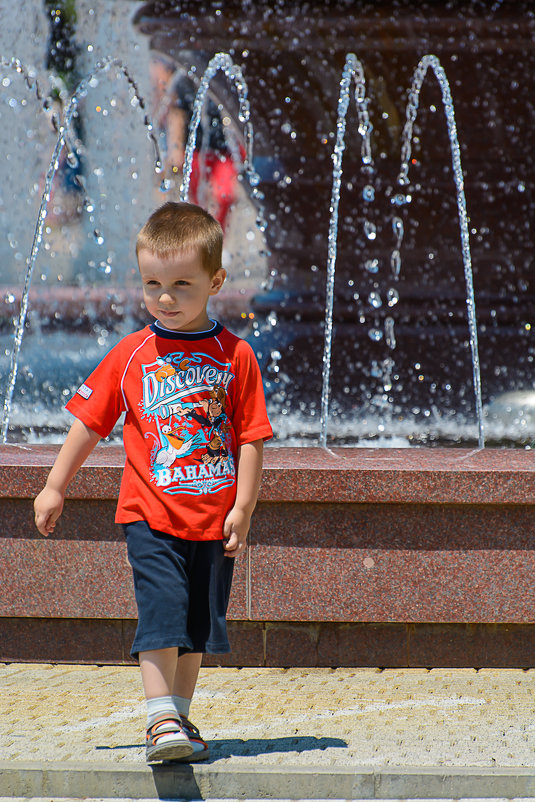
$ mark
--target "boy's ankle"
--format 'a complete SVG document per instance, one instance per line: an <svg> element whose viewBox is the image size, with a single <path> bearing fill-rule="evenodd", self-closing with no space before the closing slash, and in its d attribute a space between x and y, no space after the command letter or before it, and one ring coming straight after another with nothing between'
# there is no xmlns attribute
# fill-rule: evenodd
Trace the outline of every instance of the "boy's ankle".
<svg viewBox="0 0 535 802"><path fill-rule="evenodd" d="M172 698L176 711L181 715L189 719L189 712L191 703L191 699L190 699L176 695L173 695Z"/></svg>
<svg viewBox="0 0 535 802"><path fill-rule="evenodd" d="M177 711L171 695L167 696L157 697L146 700L147 714L147 727L150 727L154 721L163 715L167 715L171 717L176 717Z"/></svg>

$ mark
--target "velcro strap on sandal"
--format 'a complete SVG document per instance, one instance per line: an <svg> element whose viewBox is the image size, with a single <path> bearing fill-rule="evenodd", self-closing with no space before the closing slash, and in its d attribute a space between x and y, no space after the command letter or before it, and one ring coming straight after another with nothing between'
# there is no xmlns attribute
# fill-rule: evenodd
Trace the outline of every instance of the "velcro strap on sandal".
<svg viewBox="0 0 535 802"><path fill-rule="evenodd" d="M179 719L165 716L154 721L152 725L147 728L146 739L148 743L150 741L155 744L161 736L171 733L180 732L184 729Z"/></svg>

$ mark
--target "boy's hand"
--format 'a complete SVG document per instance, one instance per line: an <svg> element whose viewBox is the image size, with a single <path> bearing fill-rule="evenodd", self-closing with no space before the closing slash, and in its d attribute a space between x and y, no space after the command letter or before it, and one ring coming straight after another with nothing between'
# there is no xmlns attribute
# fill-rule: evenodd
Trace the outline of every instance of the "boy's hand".
<svg viewBox="0 0 535 802"><path fill-rule="evenodd" d="M224 526L223 533L224 539L223 543L226 557L235 557L245 550L248 531L250 524L250 515L235 506L228 514Z"/></svg>
<svg viewBox="0 0 535 802"><path fill-rule="evenodd" d="M57 521L63 509L64 501L64 497L62 493L51 488L45 487L37 497L34 502L35 520L36 526L40 533L47 537L53 532Z"/></svg>

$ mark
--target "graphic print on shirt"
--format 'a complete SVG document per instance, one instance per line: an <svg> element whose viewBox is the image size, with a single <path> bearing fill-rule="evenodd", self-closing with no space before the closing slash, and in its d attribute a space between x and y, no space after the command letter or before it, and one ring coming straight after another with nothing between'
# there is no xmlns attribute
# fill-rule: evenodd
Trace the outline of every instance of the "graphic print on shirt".
<svg viewBox="0 0 535 802"><path fill-rule="evenodd" d="M227 414L229 385L234 378L230 363L222 363L203 353L187 354L180 352L166 355L165 359L158 358L155 363L142 365L142 400L140 404L141 418L152 424L145 434L146 438L152 436L155 442L150 455L150 479L167 494L183 493L197 495L215 493L235 483L235 466L232 451L231 424Z"/></svg>

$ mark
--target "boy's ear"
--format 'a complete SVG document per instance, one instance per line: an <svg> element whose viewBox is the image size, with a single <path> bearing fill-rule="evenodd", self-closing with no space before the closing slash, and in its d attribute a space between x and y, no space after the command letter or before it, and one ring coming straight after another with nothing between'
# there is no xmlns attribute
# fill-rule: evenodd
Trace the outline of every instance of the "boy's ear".
<svg viewBox="0 0 535 802"><path fill-rule="evenodd" d="M218 293L221 289L226 279L227 273L224 268L219 268L216 272L212 278L211 288L210 291L210 295L214 295Z"/></svg>

